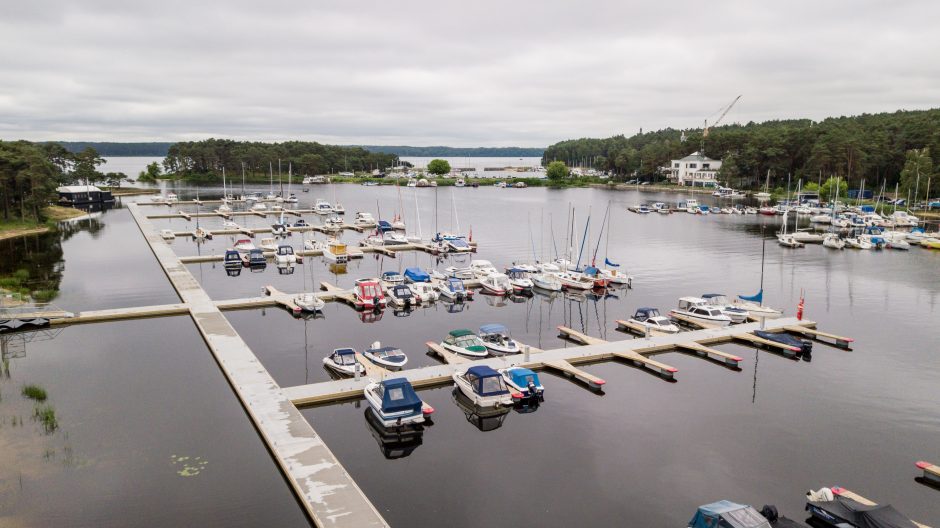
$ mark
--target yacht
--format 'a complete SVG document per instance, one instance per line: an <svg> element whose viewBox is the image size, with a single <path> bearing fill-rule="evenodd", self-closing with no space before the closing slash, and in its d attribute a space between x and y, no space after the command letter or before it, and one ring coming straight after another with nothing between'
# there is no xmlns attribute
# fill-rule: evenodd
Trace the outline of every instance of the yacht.
<svg viewBox="0 0 940 528"><path fill-rule="evenodd" d="M725 295L721 294L710 293L704 294L700 297L706 301L708 306L714 307L719 309L721 313L729 317L733 323L742 323L747 321L749 314L747 310L741 307L733 305Z"/></svg>
<svg viewBox="0 0 940 528"><path fill-rule="evenodd" d="M639 325L649 330L650 335L665 335L680 333L680 328L669 318L661 315L658 309L649 307L637 308L634 316L627 321L636 325Z"/></svg>
<svg viewBox="0 0 940 528"><path fill-rule="evenodd" d="M730 325L732 321L730 317L726 315L718 308L710 306L705 299L694 297L684 297L679 299L678 307L670 313L681 316L705 327L721 327Z"/></svg>
<svg viewBox="0 0 940 528"><path fill-rule="evenodd" d="M316 214L327 215L333 212L333 208L331 204L325 200L321 199L317 199L313 209Z"/></svg>
<svg viewBox="0 0 940 528"><path fill-rule="evenodd" d="M829 248L834 249L844 249L846 245L845 241L843 241L837 233L828 233L823 236L823 240L822 245Z"/></svg>
<svg viewBox="0 0 940 528"><path fill-rule="evenodd" d="M356 213L356 217L354 221L354 225L361 227L372 227L378 225L371 213L360 211Z"/></svg>
<svg viewBox="0 0 940 528"><path fill-rule="evenodd" d="M595 284L595 280L576 272L560 272L555 275L564 288L579 290L590 290L594 288Z"/></svg>

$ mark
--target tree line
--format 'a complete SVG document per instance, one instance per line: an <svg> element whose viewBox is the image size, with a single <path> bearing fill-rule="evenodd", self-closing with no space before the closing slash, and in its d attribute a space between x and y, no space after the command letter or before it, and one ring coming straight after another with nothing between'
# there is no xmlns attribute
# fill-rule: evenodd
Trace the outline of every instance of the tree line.
<svg viewBox="0 0 940 528"><path fill-rule="evenodd" d="M856 189L864 178L867 188L879 188L884 184L889 191L899 182L903 193L917 189L920 198L924 198L926 182L937 174L939 168L933 158L940 149L940 108L921 111L906 111L831 118L818 122L806 119L778 120L740 125L726 125L710 129L704 139L702 130L680 130L669 128L627 137L620 135L604 139L586 138L563 141L547 147L542 159L543 166L557 160L576 166L584 166L609 171L622 178L663 179L662 167L669 167L670 161L704 149L705 155L723 161L719 177L723 183L742 188L757 188L763 185L769 171L772 187L786 186L788 176L794 181L823 181L836 176Z"/></svg>
<svg viewBox="0 0 940 528"><path fill-rule="evenodd" d="M35 143L22 141L0 141L0 215L3 221L19 220L26 222L39 222L45 220L43 208L57 200L57 186L75 184L118 183L127 177L121 173L101 173L96 168L105 162L94 148L89 148L77 153L70 152L58 143Z"/></svg>
<svg viewBox="0 0 940 528"><path fill-rule="evenodd" d="M228 176L239 178L244 167L246 179L254 181L267 181L270 172L278 173L280 160L280 172L286 177L289 166L295 175L311 175L344 172L382 170L397 164L397 156L393 154L371 152L363 148L320 144L316 142L292 141L277 143L238 141L223 139L209 139L200 141L176 143L170 146L166 157L163 162L163 167L168 176L200 181L220 181L223 166Z"/></svg>

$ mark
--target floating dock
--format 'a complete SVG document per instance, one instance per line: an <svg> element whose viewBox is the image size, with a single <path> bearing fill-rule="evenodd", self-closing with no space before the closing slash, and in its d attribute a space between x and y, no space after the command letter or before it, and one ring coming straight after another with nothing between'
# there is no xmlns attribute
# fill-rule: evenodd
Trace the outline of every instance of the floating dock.
<svg viewBox="0 0 940 528"><path fill-rule="evenodd" d="M919 461L915 464L917 468L923 470L923 481L935 487L940 488L940 466L924 461Z"/></svg>

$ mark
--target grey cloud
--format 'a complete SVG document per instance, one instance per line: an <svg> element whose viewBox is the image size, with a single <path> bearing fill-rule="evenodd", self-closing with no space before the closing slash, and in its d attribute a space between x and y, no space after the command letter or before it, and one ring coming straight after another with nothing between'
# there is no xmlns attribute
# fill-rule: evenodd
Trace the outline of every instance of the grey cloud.
<svg viewBox="0 0 940 528"><path fill-rule="evenodd" d="M838 115L936 106L940 71L935 55L940 39L930 24L940 16L940 5L933 2L803 1L770 4L740 1L720 2L490 2L458 3L418 1L386 2L295 1L194 3L173 0L156 3L92 0L80 3L51 0L5 6L0 28L0 138L9 139L136 140L194 139L209 136L269 140L298 138L345 143L365 143L541 146L569 137L602 136L666 127L695 127L738 94L745 96L727 119L735 121Z"/></svg>

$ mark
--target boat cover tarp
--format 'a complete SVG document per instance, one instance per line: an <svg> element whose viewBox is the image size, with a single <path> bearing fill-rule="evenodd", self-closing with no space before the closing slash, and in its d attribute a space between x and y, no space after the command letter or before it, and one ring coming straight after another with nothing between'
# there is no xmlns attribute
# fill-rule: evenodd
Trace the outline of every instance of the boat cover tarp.
<svg viewBox="0 0 940 528"><path fill-rule="evenodd" d="M455 278L448 278L448 286L452 292L461 292L465 290L462 280Z"/></svg>
<svg viewBox="0 0 940 528"><path fill-rule="evenodd" d="M392 288L392 293L397 297L403 299L409 299L413 297L411 290L408 286L402 285L397 285Z"/></svg>
<svg viewBox="0 0 940 528"><path fill-rule="evenodd" d="M865 505L846 497L836 496L834 501L810 501L810 504L844 520L859 528L917 528L914 523L888 504L871 506Z"/></svg>
<svg viewBox="0 0 940 528"><path fill-rule="evenodd" d="M518 367L510 370L509 373L512 380L516 385L523 388L527 387L530 381L537 387L541 385L537 373L527 368Z"/></svg>
<svg viewBox="0 0 940 528"><path fill-rule="evenodd" d="M497 324L488 324L480 326L480 334L497 334L508 335L509 332L507 327L501 324Z"/></svg>
<svg viewBox="0 0 940 528"><path fill-rule="evenodd" d="M698 511L689 523L689 528L715 528L719 525L719 521L723 521L733 528L771 528L771 524L752 507L724 500L699 507Z"/></svg>
<svg viewBox="0 0 940 528"><path fill-rule="evenodd" d="M378 229L383 232L390 231L392 230L392 226L389 222L384 220L380 220L378 223Z"/></svg>
<svg viewBox="0 0 940 528"><path fill-rule="evenodd" d="M368 349L367 352L371 355L380 358L384 361L392 363L402 363L406 360L406 356L399 354L389 356L383 354L399 350L395 347L389 346Z"/></svg>
<svg viewBox="0 0 940 528"><path fill-rule="evenodd" d="M802 348L803 344L802 340L785 333L776 333L758 330L754 330L754 334L761 338L795 347Z"/></svg>
<svg viewBox="0 0 940 528"><path fill-rule="evenodd" d="M429 274L424 271L420 268L416 267L410 267L405 269L404 276L413 282L430 282L430 278Z"/></svg>
<svg viewBox="0 0 940 528"><path fill-rule="evenodd" d="M384 388L382 406L382 411L388 413L392 413L410 410L414 412L421 412L422 406L422 402L415 392L409 381L404 378L394 378L385 380L381 382Z"/></svg>
<svg viewBox="0 0 940 528"><path fill-rule="evenodd" d="M756 295L750 296L738 295L738 298L745 301L755 302L761 305L763 294L762 288Z"/></svg>
<svg viewBox="0 0 940 528"><path fill-rule="evenodd" d="M502 377L497 371L485 365L474 366L469 368L466 375L476 393L485 396L504 394L508 392L502 382ZM488 381L491 378L495 378L498 382ZM497 390L491 390L497 387Z"/></svg>
<svg viewBox="0 0 940 528"><path fill-rule="evenodd" d="M343 348L335 350L335 353L341 356L344 355L353 355L355 354L355 350L351 348Z"/></svg>

